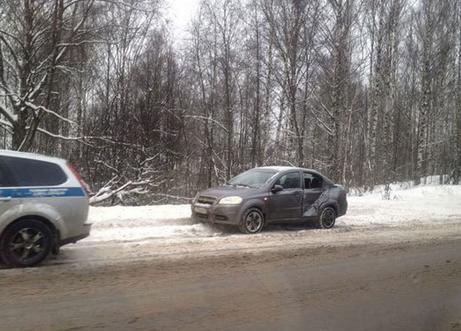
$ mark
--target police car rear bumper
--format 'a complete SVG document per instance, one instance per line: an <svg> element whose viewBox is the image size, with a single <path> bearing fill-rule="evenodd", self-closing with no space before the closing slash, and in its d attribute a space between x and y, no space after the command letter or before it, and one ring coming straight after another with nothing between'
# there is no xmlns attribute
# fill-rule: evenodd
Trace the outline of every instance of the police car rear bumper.
<svg viewBox="0 0 461 331"><path fill-rule="evenodd" d="M63 239L59 241L59 245L60 247L68 244L75 243L89 236L90 234L91 224L84 224L83 227L84 231L82 231L82 234L78 235Z"/></svg>

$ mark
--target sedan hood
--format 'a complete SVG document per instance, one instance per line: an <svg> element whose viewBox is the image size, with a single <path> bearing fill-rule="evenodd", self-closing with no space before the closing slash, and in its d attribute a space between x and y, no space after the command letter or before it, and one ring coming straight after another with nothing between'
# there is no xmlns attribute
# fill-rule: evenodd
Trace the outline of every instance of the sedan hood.
<svg viewBox="0 0 461 331"><path fill-rule="evenodd" d="M243 198L251 195L257 192L261 192L259 188L252 188L237 186L228 185L224 186L213 187L208 189L201 192L200 193L201 196L205 196L212 197L219 199L224 197L233 196L239 196Z"/></svg>

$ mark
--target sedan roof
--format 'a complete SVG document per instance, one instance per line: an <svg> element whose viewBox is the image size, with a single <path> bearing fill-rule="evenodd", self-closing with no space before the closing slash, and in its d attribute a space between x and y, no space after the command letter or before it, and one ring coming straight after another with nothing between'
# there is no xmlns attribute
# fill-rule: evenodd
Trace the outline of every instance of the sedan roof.
<svg viewBox="0 0 461 331"><path fill-rule="evenodd" d="M255 169L262 169L273 170L279 172L293 170L298 170L311 172L317 174L321 176L327 181L331 184L334 184L329 178L317 171L316 170L298 167L290 166L262 166L264 167L259 167Z"/></svg>
<svg viewBox="0 0 461 331"><path fill-rule="evenodd" d="M304 168L291 166L262 166L255 169L265 169L278 171L297 170L309 171L312 172L321 174L318 171L311 169Z"/></svg>

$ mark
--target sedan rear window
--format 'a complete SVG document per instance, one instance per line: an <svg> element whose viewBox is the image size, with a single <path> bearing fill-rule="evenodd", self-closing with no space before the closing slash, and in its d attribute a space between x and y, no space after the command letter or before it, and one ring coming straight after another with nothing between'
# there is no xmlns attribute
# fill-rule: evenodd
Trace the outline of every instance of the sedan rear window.
<svg viewBox="0 0 461 331"><path fill-rule="evenodd" d="M18 187L21 186L52 186L59 185L65 182L68 179L62 169L57 165L53 163L30 159L10 157L2 157L3 163L14 180L10 180L12 186Z"/></svg>
<svg viewBox="0 0 461 331"><path fill-rule="evenodd" d="M310 173L306 173L305 171L304 176L304 183L305 183L304 187L305 189L309 189L322 188L323 184L323 180L322 177L316 174Z"/></svg>

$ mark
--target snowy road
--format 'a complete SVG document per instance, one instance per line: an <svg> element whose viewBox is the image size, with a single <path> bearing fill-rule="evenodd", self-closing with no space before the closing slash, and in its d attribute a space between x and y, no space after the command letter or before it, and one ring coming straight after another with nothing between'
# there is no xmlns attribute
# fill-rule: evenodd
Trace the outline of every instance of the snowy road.
<svg viewBox="0 0 461 331"><path fill-rule="evenodd" d="M367 244L316 246L274 250L269 247L256 253L228 251L214 256L210 253L171 257L119 261L115 264L91 265L71 264L23 270L4 270L0 282L0 330L259 330L461 330L461 238L421 238L410 242L401 237L399 243L384 243L374 234L375 243Z"/></svg>

